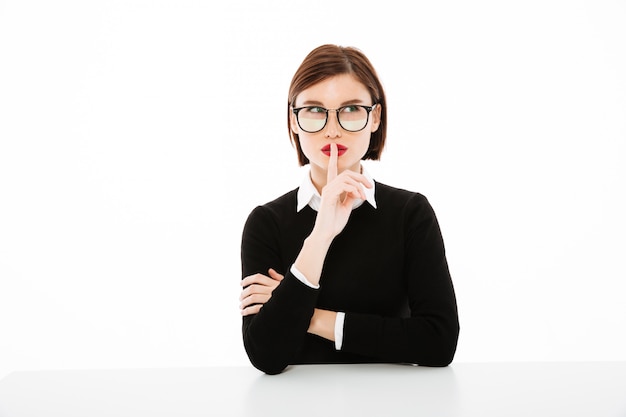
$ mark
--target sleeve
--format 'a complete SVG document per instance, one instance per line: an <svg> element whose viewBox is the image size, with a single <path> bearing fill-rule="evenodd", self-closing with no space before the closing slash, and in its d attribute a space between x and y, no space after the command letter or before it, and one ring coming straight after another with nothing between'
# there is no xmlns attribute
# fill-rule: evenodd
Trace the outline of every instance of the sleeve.
<svg viewBox="0 0 626 417"><path fill-rule="evenodd" d="M267 274L268 268L274 268L279 272L285 274L284 278L257 314L243 317L242 328L244 346L251 363L258 369L268 374L277 374L283 371L292 361L304 341L317 300L318 291L302 282L290 271L278 271L284 264L280 254L278 224L267 208L259 205L249 216L244 227L241 246L242 278L257 273Z"/></svg>
<svg viewBox="0 0 626 417"><path fill-rule="evenodd" d="M456 349L459 332L458 314L455 294L446 258L443 240L435 213L424 196L418 194L405 206L405 264L403 268L407 285L410 313L409 318L389 318L368 314L346 313L344 328L343 350L375 358L383 362L410 363L426 366L447 366L452 362Z"/></svg>

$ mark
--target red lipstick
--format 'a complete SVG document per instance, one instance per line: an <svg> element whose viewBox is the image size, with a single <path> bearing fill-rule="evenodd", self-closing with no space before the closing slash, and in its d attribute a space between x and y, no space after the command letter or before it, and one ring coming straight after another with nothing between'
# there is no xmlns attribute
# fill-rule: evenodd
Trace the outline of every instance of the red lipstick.
<svg viewBox="0 0 626 417"><path fill-rule="evenodd" d="M337 144L338 154L338 156L340 156L344 154L347 150L348 149L347 147L343 145ZM321 150L326 156L330 156L331 145L330 144L326 144Z"/></svg>

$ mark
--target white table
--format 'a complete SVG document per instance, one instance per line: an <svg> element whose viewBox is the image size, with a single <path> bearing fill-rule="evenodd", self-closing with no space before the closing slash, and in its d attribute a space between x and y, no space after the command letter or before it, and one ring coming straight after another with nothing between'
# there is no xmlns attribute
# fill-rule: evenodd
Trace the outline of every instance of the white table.
<svg viewBox="0 0 626 417"><path fill-rule="evenodd" d="M452 416L507 417L511 416L626 417L626 362L523 363L454 363L446 368L431 368L402 365L308 365L290 367L282 374L268 377L251 367L219 367L176 369L98 370L15 372L0 380L0 417L20 417L177 416L423 416L427 417Z"/></svg>

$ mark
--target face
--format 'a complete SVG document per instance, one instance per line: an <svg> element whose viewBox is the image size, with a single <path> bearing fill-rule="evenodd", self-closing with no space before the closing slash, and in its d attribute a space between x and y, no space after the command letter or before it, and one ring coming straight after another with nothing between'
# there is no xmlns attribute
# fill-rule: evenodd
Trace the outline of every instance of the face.
<svg viewBox="0 0 626 417"><path fill-rule="evenodd" d="M380 123L380 104L371 111L366 128L357 132L351 132L342 128L337 119L337 113L333 111L328 112L328 121L321 131L314 133L305 132L299 126L295 116L292 112L290 125L293 132L299 135L300 145L303 152L310 161L312 179L316 185L325 184L326 173L330 154L328 148L331 143L337 144L339 150L338 165L338 173L348 169L358 172L360 171L360 161L367 151L369 147L371 133L376 131ZM297 97L294 103L294 108L306 106L319 106L328 109L335 109L348 105L361 105L370 106L374 104L366 87L350 74L343 74L329 78L314 85L301 92Z"/></svg>

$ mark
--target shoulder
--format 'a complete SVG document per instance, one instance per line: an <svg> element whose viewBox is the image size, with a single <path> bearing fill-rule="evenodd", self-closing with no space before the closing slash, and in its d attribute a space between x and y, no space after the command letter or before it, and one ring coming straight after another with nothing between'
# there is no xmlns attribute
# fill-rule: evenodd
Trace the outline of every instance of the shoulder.
<svg viewBox="0 0 626 417"><path fill-rule="evenodd" d="M376 182L376 199L378 207L386 218L396 219L400 221L406 233L407 241L414 242L422 245L426 238L433 239L442 240L441 233L438 220L434 210L426 196L418 192L415 192L382 184ZM432 247L438 247L438 244Z"/></svg>
<svg viewBox="0 0 626 417"><path fill-rule="evenodd" d="M248 222L249 222L259 219L269 220L270 219L279 219L284 218L289 215L293 215L296 211L297 203L297 188L292 190L273 200L261 205L256 206L251 212L248 217Z"/></svg>
<svg viewBox="0 0 626 417"><path fill-rule="evenodd" d="M437 222L436 214L431 204L426 196L421 193L391 186L382 183L376 182L376 200L378 211L383 217L401 220L406 227L413 227L428 224L432 224Z"/></svg>
<svg viewBox="0 0 626 417"><path fill-rule="evenodd" d="M393 210L404 209L411 207L415 208L421 206L426 207L430 207L430 204L426 196L418 192L412 191L406 189L394 187L380 182L375 183L376 188L375 192L377 205L384 209L389 209Z"/></svg>
<svg viewBox="0 0 626 417"><path fill-rule="evenodd" d="M277 198L262 205L257 207L256 209L264 210L268 212L279 216L283 215L287 213L295 213L297 206L297 188L282 195Z"/></svg>

